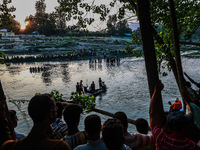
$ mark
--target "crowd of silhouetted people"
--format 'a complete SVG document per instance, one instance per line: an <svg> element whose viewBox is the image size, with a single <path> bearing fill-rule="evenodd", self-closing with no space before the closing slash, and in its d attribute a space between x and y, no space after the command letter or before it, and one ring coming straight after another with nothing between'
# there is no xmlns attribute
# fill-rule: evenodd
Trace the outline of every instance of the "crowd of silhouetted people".
<svg viewBox="0 0 200 150"><path fill-rule="evenodd" d="M55 60L63 60L80 59L82 57L86 56L99 57L99 55L97 55L97 49L92 49L84 50L86 49L81 49L80 52L75 51L75 53L71 53L67 54L63 53L59 54L46 54L42 55L28 56L8 56L4 58L4 61L7 62L26 62L38 61ZM119 57L116 56L116 59L115 57L111 57L109 58L107 53L115 54L117 55L119 53L125 53L125 51L115 50L106 50L106 52L102 54L105 60L107 57L107 62L114 62L114 60L117 60L118 63L120 61ZM90 63L97 62L101 63L103 61L99 58L97 59L90 59Z"/></svg>
<svg viewBox="0 0 200 150"><path fill-rule="evenodd" d="M13 130L9 127L8 114L6 114L5 99L0 100L0 150L46 150L44 149L53 150L68 150L72 149L77 150L121 150L148 149L171 150L194 150L199 149L200 133L200 103L199 99L193 101L193 98L185 86L181 88L185 94L184 100L187 104L189 108L189 113L185 114L181 111L174 107L167 113L164 112L162 104L162 99L160 98L160 94L164 86L159 79L155 86L153 95L150 104L149 109L150 129L147 120L140 118L135 121L137 132L133 133L128 132L128 125L129 121L126 114L121 111L117 111L113 116L109 118L102 124L100 116L93 114L88 115L84 120L84 130L80 130L78 126L84 109L80 105L56 102L50 94L41 94L32 97L28 105L28 113L33 122L33 127L27 136L20 133L15 132L18 120L16 112L10 109L9 114ZM100 84L103 81L99 81ZM149 128L151 131L149 134Z"/></svg>
<svg viewBox="0 0 200 150"><path fill-rule="evenodd" d="M31 61L29 62L35 61L39 61L54 60L64 60L80 58L82 54L53 54L49 55L44 55L28 56L14 56L8 57L8 56L4 59L6 63L7 62L24 62L29 61L27 62Z"/></svg>
<svg viewBox="0 0 200 150"><path fill-rule="evenodd" d="M48 70L48 68L44 67L31 67L29 68L30 72L31 73L35 73L44 72Z"/></svg>

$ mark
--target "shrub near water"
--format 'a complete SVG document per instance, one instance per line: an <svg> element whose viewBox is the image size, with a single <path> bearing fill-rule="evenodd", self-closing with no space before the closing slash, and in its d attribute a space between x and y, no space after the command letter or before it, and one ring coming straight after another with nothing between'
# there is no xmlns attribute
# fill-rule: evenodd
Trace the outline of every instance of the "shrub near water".
<svg viewBox="0 0 200 150"><path fill-rule="evenodd" d="M71 95L70 99L74 102L72 103L75 103L81 105L83 107L83 111L87 113L92 111L95 107L96 106L95 102L96 100L94 96L86 96L83 94L80 95L76 92L72 92Z"/></svg>

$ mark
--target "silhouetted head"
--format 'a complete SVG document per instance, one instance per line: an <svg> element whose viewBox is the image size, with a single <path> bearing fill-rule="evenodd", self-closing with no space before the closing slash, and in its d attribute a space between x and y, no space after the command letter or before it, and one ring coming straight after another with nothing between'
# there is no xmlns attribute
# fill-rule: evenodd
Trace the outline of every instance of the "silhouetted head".
<svg viewBox="0 0 200 150"><path fill-rule="evenodd" d="M12 122L13 128L16 128L17 126L18 119L16 113L16 111L14 110L9 110L9 112L10 118Z"/></svg>
<svg viewBox="0 0 200 150"><path fill-rule="evenodd" d="M171 105L172 105L171 101L168 101L168 104Z"/></svg>
<svg viewBox="0 0 200 150"><path fill-rule="evenodd" d="M200 142L199 141L200 135L200 130L193 122L185 126L183 131L184 133L184 137L189 139L195 142L196 143Z"/></svg>
<svg viewBox="0 0 200 150"><path fill-rule="evenodd" d="M200 107L200 100L195 100L194 103L198 106Z"/></svg>
<svg viewBox="0 0 200 150"><path fill-rule="evenodd" d="M57 110L57 117L58 117L62 118L63 110L64 108L62 103L60 102L56 102Z"/></svg>
<svg viewBox="0 0 200 150"><path fill-rule="evenodd" d="M171 131L182 132L184 126L190 123L190 122L184 114L183 112L177 111L173 111L169 113L167 117L167 125Z"/></svg>
<svg viewBox="0 0 200 150"><path fill-rule="evenodd" d="M109 150L121 150L123 146L124 137L123 136L123 126L120 120L113 118L114 119L110 119L106 120L103 126L103 130L102 133L103 139L105 144L108 149Z"/></svg>
<svg viewBox="0 0 200 150"><path fill-rule="evenodd" d="M141 118L138 118L135 123L136 127L136 128L139 133L146 134L148 133L148 126L149 128L148 123L145 119Z"/></svg>
<svg viewBox="0 0 200 150"><path fill-rule="evenodd" d="M63 113L64 119L67 124L69 127L78 126L80 119L80 115L83 111L81 107L78 105L74 104L70 104L66 106Z"/></svg>
<svg viewBox="0 0 200 150"><path fill-rule="evenodd" d="M127 117L125 113L123 112L117 112L114 114L114 118L119 119L121 122L124 128L123 129L125 132L127 130L128 124Z"/></svg>
<svg viewBox="0 0 200 150"><path fill-rule="evenodd" d="M178 102L179 100L179 98L176 98L175 102Z"/></svg>
<svg viewBox="0 0 200 150"><path fill-rule="evenodd" d="M185 82L185 86L187 87L191 87L191 83L189 82Z"/></svg>
<svg viewBox="0 0 200 150"><path fill-rule="evenodd" d="M29 103L28 108L28 112L34 123L39 123L43 121L48 117L50 122L54 122L57 115L57 108L54 100L51 96L50 94L40 94L42 95L37 95L32 98Z"/></svg>
<svg viewBox="0 0 200 150"><path fill-rule="evenodd" d="M101 120L99 116L97 115L90 115L86 117L84 121L85 126L85 130L89 135L93 135L100 134L101 126Z"/></svg>

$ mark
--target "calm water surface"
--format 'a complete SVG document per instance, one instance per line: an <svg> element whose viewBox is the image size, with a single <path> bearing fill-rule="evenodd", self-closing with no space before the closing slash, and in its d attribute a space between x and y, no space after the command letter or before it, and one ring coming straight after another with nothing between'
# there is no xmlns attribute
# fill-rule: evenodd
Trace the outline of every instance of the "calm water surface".
<svg viewBox="0 0 200 150"><path fill-rule="evenodd" d="M110 65L103 61L102 64L93 64L91 65L86 61L54 62L26 63L12 64L8 67L4 65L0 65L0 77L8 102L8 107L17 111L18 119L19 119L16 131L27 134L30 130L32 126L32 122L27 112L27 107L28 103L19 103L13 100L30 100L35 93L48 93L53 90L57 90L64 95L64 98L69 98L71 92L75 91L76 82L83 80L83 85L90 85L93 80L96 84L96 88L98 88L98 78L101 77L108 87L107 93L103 94L100 96L96 97L96 108L97 108L114 113L117 111L123 111L127 114L128 118L135 119L142 117L148 120L149 118L148 112L150 99L146 75L145 64L143 58L131 58L123 58L119 64ZM168 107L167 101L174 100L180 96L173 74L169 71L167 77L160 77L163 82L165 87L162 93L164 107L167 111ZM183 59L182 62L184 71L188 73L193 79L199 82L200 68L199 70L200 62L198 59ZM46 67L48 71L31 73L29 69L31 67ZM80 129L84 129L83 122L84 118L89 114L83 114L80 124ZM134 125L129 125L129 131L132 132L136 131ZM108 117L101 114L102 122L106 120Z"/></svg>

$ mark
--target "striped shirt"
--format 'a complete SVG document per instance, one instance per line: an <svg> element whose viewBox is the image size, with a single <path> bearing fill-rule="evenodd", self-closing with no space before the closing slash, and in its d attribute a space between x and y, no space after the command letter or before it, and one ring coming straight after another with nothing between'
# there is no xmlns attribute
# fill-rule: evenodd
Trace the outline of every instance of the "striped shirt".
<svg viewBox="0 0 200 150"><path fill-rule="evenodd" d="M73 135L68 136L66 135L63 139L64 141L68 143L68 145L72 148L70 149L74 149L76 146L80 145L85 144L87 143L86 134L84 131L79 131L79 132Z"/></svg>
<svg viewBox="0 0 200 150"><path fill-rule="evenodd" d="M51 125L54 132L53 139L61 139L67 134L67 130L68 128L67 124L62 121L62 119L58 118L55 119L57 120L53 123Z"/></svg>
<svg viewBox="0 0 200 150"><path fill-rule="evenodd" d="M157 150L199 150L200 148L192 141L186 138L182 138L178 133L172 132L171 134L167 134L161 130L158 126L156 126L151 129L154 139L156 147Z"/></svg>
<svg viewBox="0 0 200 150"><path fill-rule="evenodd" d="M148 145L154 144L153 141L153 137L152 135L148 135L137 133L133 133L135 134L130 134L126 136L124 136L125 140L125 144L129 146L130 148L135 149Z"/></svg>

